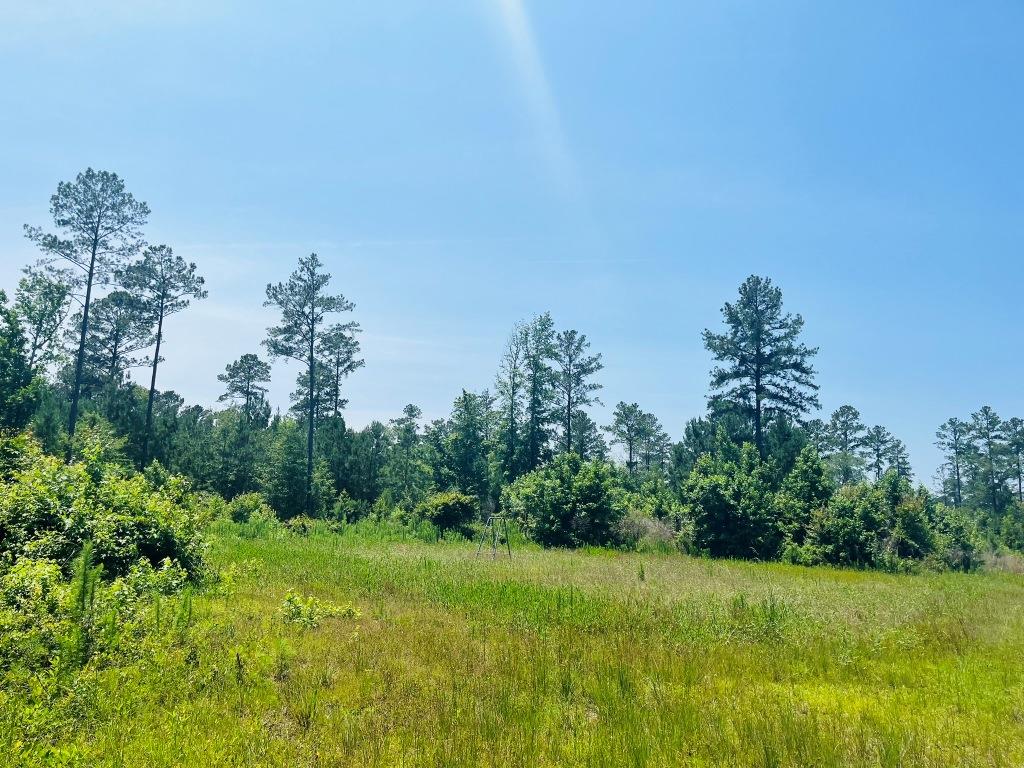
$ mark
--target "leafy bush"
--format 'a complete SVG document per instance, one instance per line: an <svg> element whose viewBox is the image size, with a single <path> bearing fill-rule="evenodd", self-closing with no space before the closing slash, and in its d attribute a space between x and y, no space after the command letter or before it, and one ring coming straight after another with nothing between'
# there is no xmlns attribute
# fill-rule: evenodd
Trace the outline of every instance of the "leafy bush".
<svg viewBox="0 0 1024 768"><path fill-rule="evenodd" d="M840 488L826 507L816 511L813 516L807 538L808 546L803 561L808 563L822 562L840 565L868 565L874 562L877 551L878 532L882 529L881 499L868 484Z"/></svg>
<svg viewBox="0 0 1024 768"><path fill-rule="evenodd" d="M808 564L823 563L883 568L896 571L907 570L909 561L923 559L936 552L936 546L942 544L951 548L950 556L962 566L964 557L974 557L965 550L955 554L951 549L958 547L972 548L969 532L962 523L950 520L947 536L938 535L932 528L936 509L928 493L922 489L914 493L907 481L890 470L877 484L864 483L842 487L836 492L827 505L813 514L804 546L798 550L791 548L785 553L787 560ZM944 557L939 553L937 563Z"/></svg>
<svg viewBox="0 0 1024 768"><path fill-rule="evenodd" d="M370 515L370 505L364 501L360 500L354 499L343 489L338 495L333 505L331 512L331 517L335 520L342 523L353 523Z"/></svg>
<svg viewBox="0 0 1024 768"><path fill-rule="evenodd" d="M664 521L636 512L629 512L620 519L616 532L616 538L618 545L629 550L642 551L668 551L676 548L676 537L672 527Z"/></svg>
<svg viewBox="0 0 1024 768"><path fill-rule="evenodd" d="M441 532L452 530L463 533L477 516L478 505L476 499L458 491L453 490L434 494L423 501L415 509L415 515L418 519L431 523Z"/></svg>
<svg viewBox="0 0 1024 768"><path fill-rule="evenodd" d="M201 569L203 545L200 530L206 519L201 509L191 506L188 485L182 478L171 478L159 489L152 488L143 476L105 460L103 448L86 444L82 461L70 464L42 453L34 440L0 438L6 465L14 470L0 484L0 560L11 564L22 557L56 563L66 571L87 540L92 542L94 561L110 576L124 575L141 557L155 566L167 559L177 562L191 575Z"/></svg>
<svg viewBox="0 0 1024 768"><path fill-rule="evenodd" d="M191 620L191 605L186 588L189 576L182 567L167 558L157 569L146 559L139 560L123 575L108 583L101 580L103 568L93 564L93 547L89 541L72 564L70 577L66 577L59 564L50 560L21 557L0 578L0 671L16 666L29 670L42 668L77 669L96 659L100 664L137 655L139 651L138 640L153 628L159 629L159 613L155 614L156 626L147 613L158 605L159 597L184 594L178 605L182 610L170 620L181 629Z"/></svg>
<svg viewBox="0 0 1024 768"><path fill-rule="evenodd" d="M826 505L833 494L834 490L829 479L829 471L827 465L821 461L814 447L809 445L804 447L796 460L792 469L782 482L781 487L774 497L773 504L776 515L789 549L794 545L803 544L814 513Z"/></svg>
<svg viewBox="0 0 1024 768"><path fill-rule="evenodd" d="M526 474L504 489L502 496L502 506L520 520L527 535L544 546L576 547L586 545L608 546L615 543L619 520L623 514L622 507L615 502L615 488L609 466L601 461L584 462L577 454L564 454L542 469Z"/></svg>
<svg viewBox="0 0 1024 768"><path fill-rule="evenodd" d="M284 523L284 527L289 531L297 535L305 536L317 530L329 530L330 523L320 521L305 515L299 515L288 520Z"/></svg>
<svg viewBox="0 0 1024 768"><path fill-rule="evenodd" d="M760 459L755 448L749 444L744 444L738 460L724 457L714 458L709 455L700 457L682 489L683 502L694 520L697 547L717 557L775 559L782 541L782 527L773 512L773 496L771 484L773 465Z"/></svg>
<svg viewBox="0 0 1024 768"><path fill-rule="evenodd" d="M228 502L225 511L227 515L234 523L258 523L263 521L277 519L274 511L267 502L263 495L257 492L240 494Z"/></svg>

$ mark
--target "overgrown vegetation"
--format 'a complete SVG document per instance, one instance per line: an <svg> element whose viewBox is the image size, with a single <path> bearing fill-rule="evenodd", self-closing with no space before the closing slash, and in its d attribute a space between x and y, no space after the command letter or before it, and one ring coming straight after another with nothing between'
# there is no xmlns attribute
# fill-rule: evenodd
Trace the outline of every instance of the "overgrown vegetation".
<svg viewBox="0 0 1024 768"><path fill-rule="evenodd" d="M431 526L440 533L466 534L494 512L516 516L528 537L547 546L664 546L718 556L898 569L921 567L971 569L1024 547L1024 422L982 408L967 421L950 419L939 428L937 444L949 455L936 490L914 487L906 447L882 426L866 427L856 407L841 405L827 421L810 417L819 406L813 363L817 350L803 342L804 320L784 310L781 290L770 280L752 275L723 309L724 329L704 331L704 342L715 359L706 415L691 420L675 444L654 414L624 400L616 405L611 424L599 429L587 412L599 393L602 362L584 333L558 329L548 313L515 326L502 355L493 393L461 391L449 417L424 425L420 408L408 404L399 418L354 430L344 420L344 379L361 368L357 322L332 323L332 316L355 309L344 296L330 292L330 277L315 254L303 259L288 281L268 285L266 302L282 313L263 341L272 356L301 362L290 415L273 415L266 395L272 367L253 352L227 364L222 376L224 410L187 406L178 395L154 388L164 321L206 295L198 271L164 246L146 246L141 236L149 208L132 198L117 175L90 170L60 187L53 201L55 235L28 228L46 258L25 270L13 309L4 309L5 423L14 428L28 423L48 454L80 457L77 427L84 423L117 437L130 464L152 476L169 472L233 502L231 514L239 522L272 515L350 523L365 518ZM131 367L151 366L150 388L140 388L127 377ZM97 298L91 286L112 282L119 287ZM82 311L72 316L68 307L83 288ZM101 234L108 219L122 228L107 237ZM67 349L61 346L61 329L69 325ZM79 208L99 220L71 217ZM137 356L152 346L153 359Z"/></svg>
<svg viewBox="0 0 1024 768"><path fill-rule="evenodd" d="M753 275L723 309L724 330L703 335L714 360L707 414L690 421L678 443L637 403L618 402L610 425L600 428L586 410L596 402L602 361L585 335L541 315L515 327L502 356L494 393L461 391L449 417L426 423L414 404L392 421L353 429L344 420L343 380L361 367L356 322L330 323L331 315L353 310L312 253L286 282L267 285L267 302L282 314L263 342L272 356L302 363L290 414L270 416L270 365L252 352L225 366L221 410L192 406L155 386L166 320L206 295L197 267L142 239L149 207L133 198L115 174L89 170L59 188L51 203L55 231L27 228L45 259L26 270L12 305L0 294L0 762L35 765L216 764L570 764L929 765L955 753L964 765L1017 765L1023 761L1020 580L1024 535L1024 420L1000 418L990 407L940 426L937 443L948 456L936 488L915 487L906 447L882 426L867 427L850 404L819 420L814 348L802 342L803 319L784 311L780 289ZM517 554L510 562L472 560L470 539L494 513L510 519ZM133 385L128 371L147 366L149 387Z"/></svg>
<svg viewBox="0 0 1024 768"><path fill-rule="evenodd" d="M256 537L241 524L222 521L210 532L209 583L185 603L146 586L131 645L121 644L116 659L100 647L86 665L47 688L24 671L8 672L0 691L0 764L129 765L455 765L782 765L945 765L1014 766L1024 760L1024 689L1019 662L1024 635L1021 579L1003 573L898 575L599 550L569 552L519 544L513 560L476 559L472 543L419 543L394 524L359 522L333 534L322 525L300 536L279 525ZM5 602L16 578L45 581L35 574L4 580ZM51 572L50 579L72 594L78 589Z"/></svg>

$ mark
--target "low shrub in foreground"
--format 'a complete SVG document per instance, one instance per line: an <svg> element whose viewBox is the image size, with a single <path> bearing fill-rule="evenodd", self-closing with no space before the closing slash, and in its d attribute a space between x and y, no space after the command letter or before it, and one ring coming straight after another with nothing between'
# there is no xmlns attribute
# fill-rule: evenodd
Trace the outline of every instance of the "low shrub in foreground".
<svg viewBox="0 0 1024 768"><path fill-rule="evenodd" d="M208 511L190 496L187 480L171 476L156 489L143 476L105 458L100 445L86 445L81 460L67 465L56 457L45 455L34 441L20 437L0 439L5 466L0 469L0 562L9 566L21 558L54 562L65 572L87 541L92 543L92 559L111 577L125 575L141 558L156 566L168 559L194 575L202 566L202 527L207 521Z"/></svg>
<svg viewBox="0 0 1024 768"><path fill-rule="evenodd" d="M0 437L0 671L29 671L47 667L76 669L94 660L105 663L138 653L140 639L154 626L145 616L156 607L156 628L160 626L160 598L183 593L202 571L204 546L201 531L211 514L209 499L191 494L186 480L153 470L145 475L127 469L101 437L84 430L79 461L69 464L42 452L37 443L24 435ZM186 626L190 618L191 600L184 596L178 603L186 615L172 620Z"/></svg>

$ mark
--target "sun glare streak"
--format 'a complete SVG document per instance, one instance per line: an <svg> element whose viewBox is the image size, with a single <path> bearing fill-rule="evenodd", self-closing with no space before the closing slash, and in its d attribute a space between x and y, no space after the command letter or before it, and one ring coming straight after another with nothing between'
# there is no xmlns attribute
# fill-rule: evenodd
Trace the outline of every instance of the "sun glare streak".
<svg viewBox="0 0 1024 768"><path fill-rule="evenodd" d="M541 150L553 181L561 191L576 221L583 229L590 249L600 248L603 242L566 140L559 112L523 0L497 0L497 5L510 52L527 104Z"/></svg>
<svg viewBox="0 0 1024 768"><path fill-rule="evenodd" d="M529 18L521 0L498 0L498 5L515 64L547 162L558 183L570 194L578 193L578 183L572 161L568 151L559 115L535 40Z"/></svg>

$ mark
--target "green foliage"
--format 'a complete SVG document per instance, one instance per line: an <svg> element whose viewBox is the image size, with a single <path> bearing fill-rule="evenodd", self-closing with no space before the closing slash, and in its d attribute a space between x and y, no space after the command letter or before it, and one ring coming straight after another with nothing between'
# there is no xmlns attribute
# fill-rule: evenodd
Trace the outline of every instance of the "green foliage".
<svg viewBox="0 0 1024 768"><path fill-rule="evenodd" d="M854 484L841 487L826 506L814 512L803 550L798 554L792 554L792 559L810 564L819 562L842 565L899 569L909 560L921 560L935 552L951 567L970 569L975 564L971 531L965 520L945 515L941 523L935 524L938 512L926 490L912 491L908 482L894 470L889 470L877 484Z"/></svg>
<svg viewBox="0 0 1024 768"><path fill-rule="evenodd" d="M171 478L159 489L153 489L142 475L133 473L109 459L100 443L84 445L81 461L67 465L57 458L43 454L34 440L0 438L11 472L0 484L0 557L9 561L22 557L52 561L66 568L87 542L91 542L93 560L112 576L122 575L142 557L155 565L168 557L195 575L202 566L201 526L207 521L201 512L188 505L188 484L181 478Z"/></svg>
<svg viewBox="0 0 1024 768"><path fill-rule="evenodd" d="M175 256L168 245L148 245L143 252L141 260L130 265L119 273L119 280L128 292L137 297L142 305L143 314L153 334L154 351L150 362L151 374L147 400L145 425L143 433L140 464L144 466L148 462L158 366L161 361L161 348L164 336L164 325L167 317L188 307L192 299L205 299L208 293L204 288L204 278L198 275L196 264L187 262L179 256Z"/></svg>
<svg viewBox="0 0 1024 768"><path fill-rule="evenodd" d="M804 324L801 316L782 312L782 291L769 279L752 275L740 286L738 301L723 305L722 313L726 328L722 334L704 330L703 339L706 347L720 364L711 373L711 388L716 392L709 398L713 407L726 407L747 418L753 426L754 443L762 456L766 456L765 425L772 416L780 414L796 419L818 405L812 360L818 351L798 341Z"/></svg>
<svg viewBox="0 0 1024 768"><path fill-rule="evenodd" d="M346 357L346 373L357 367L353 357L358 348L352 335L360 329L354 322L326 327L328 316L353 310L354 305L341 294L333 295L326 293L331 276L322 270L323 265L316 253L300 258L298 267L290 276L287 282L267 285L265 306L275 306L281 313L279 324L268 329L264 344L272 358L288 358L303 364L306 388L293 394L293 399L301 405L306 426L306 456L303 511L312 516L323 510L323 501L318 495L314 454L316 428L322 381L317 374L318 366L331 365L328 361L337 350ZM289 503L290 513L298 513L293 504Z"/></svg>
<svg viewBox="0 0 1024 768"><path fill-rule="evenodd" d="M59 357L59 332L69 312L72 296L73 276L69 271L54 267L51 261L45 259L23 269L24 275L19 281L15 299L14 309L26 335L29 368L37 373Z"/></svg>
<svg viewBox="0 0 1024 768"><path fill-rule="evenodd" d="M105 387L115 387L121 384L129 369L149 364L147 359L138 355L154 343L153 329L146 305L140 297L126 290L118 289L99 299L93 301L83 349L83 384L90 391L100 390ZM74 326L82 327L83 315L80 311L74 319Z"/></svg>
<svg viewBox="0 0 1024 768"><path fill-rule="evenodd" d="M466 532L470 524L479 517L478 510L478 501L473 497L457 491L447 491L431 495L415 508L415 517L419 519L429 521L441 532L450 531Z"/></svg>
<svg viewBox="0 0 1024 768"><path fill-rule="evenodd" d="M817 451L809 444L802 451L796 461L792 470L785 478L780 489L774 498L773 505L785 538L791 543L802 544L814 513L824 507L832 496L833 488L828 476L828 470L825 464L819 459Z"/></svg>
<svg viewBox="0 0 1024 768"><path fill-rule="evenodd" d="M560 413L559 420L562 427L561 439L563 452L583 454L578 433L574 439L575 422L578 418L577 413L585 407L599 401L594 393L601 389L601 385L590 378L603 369L600 352L594 355L589 354L590 343L585 335L571 329L557 333L555 338L553 359L556 364L553 380Z"/></svg>
<svg viewBox="0 0 1024 768"><path fill-rule="evenodd" d="M275 512L260 492L250 492L236 497L228 502L225 510L228 518L237 523L259 523L263 521L276 519Z"/></svg>
<svg viewBox="0 0 1024 768"><path fill-rule="evenodd" d="M217 378L225 385L225 392L218 397L219 401L231 400L240 408L246 426L265 418L264 409L269 415L269 407L266 403L267 384L270 380L271 368L269 364L262 360L256 354L248 353L227 365L223 374L219 374Z"/></svg>
<svg viewBox="0 0 1024 768"><path fill-rule="evenodd" d="M6 294L0 289L0 430L18 430L28 424L32 417L38 400L38 386L27 353L27 342L16 313L8 307Z"/></svg>
<svg viewBox="0 0 1024 768"><path fill-rule="evenodd" d="M273 427L264 457L259 466L258 485L266 500L283 520L305 513L315 517L323 516L330 508L335 496L333 480L325 464L320 461L314 462L310 497L307 504L307 457L302 425L296 422L282 420Z"/></svg>
<svg viewBox="0 0 1024 768"><path fill-rule="evenodd" d="M439 457L446 477L450 479L450 484L462 492L484 501L489 495L489 477L487 433L490 414L487 397L483 394L472 393L464 390L454 403L450 423L446 425L444 438L440 445L441 451Z"/></svg>
<svg viewBox="0 0 1024 768"><path fill-rule="evenodd" d="M522 476L503 491L502 506L520 520L527 535L544 546L573 547L585 545L609 545L615 542L617 524L624 511L615 501L615 485L608 465L600 461L585 462L575 454L562 454L546 467Z"/></svg>
<svg viewBox="0 0 1024 768"><path fill-rule="evenodd" d="M307 629L317 628L325 619L337 617L352 619L358 618L360 614L352 605L335 605L311 596L304 597L296 592L290 590L286 595L281 605L280 612L285 623L290 624L295 624Z"/></svg>
<svg viewBox="0 0 1024 768"><path fill-rule="evenodd" d="M808 535L811 554L807 559L808 563L818 561L841 565L871 565L877 557L878 534L882 527L881 498L869 485L858 484L840 488L827 506L815 512Z"/></svg>
<svg viewBox="0 0 1024 768"><path fill-rule="evenodd" d="M682 501L694 520L697 546L714 556L765 559L777 558L784 530L772 511L773 490L771 482L774 473L771 463L761 461L754 446L748 443L743 446L738 460L702 456L682 489Z"/></svg>

